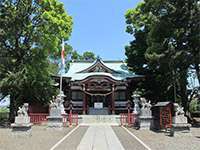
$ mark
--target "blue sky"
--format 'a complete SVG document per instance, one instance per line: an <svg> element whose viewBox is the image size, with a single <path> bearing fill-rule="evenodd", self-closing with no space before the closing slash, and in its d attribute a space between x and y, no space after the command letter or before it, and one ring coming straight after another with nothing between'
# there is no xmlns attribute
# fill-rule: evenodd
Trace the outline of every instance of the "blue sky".
<svg viewBox="0 0 200 150"><path fill-rule="evenodd" d="M120 60L125 59L124 48L129 42L133 38L129 34L125 32L126 25L124 15L127 9L133 8L137 5L140 0L59 0L64 3L65 8L69 14L73 17L73 28L72 35L68 43L76 50L80 53L88 50L93 52L97 55L104 59L115 60L115 59Z"/></svg>

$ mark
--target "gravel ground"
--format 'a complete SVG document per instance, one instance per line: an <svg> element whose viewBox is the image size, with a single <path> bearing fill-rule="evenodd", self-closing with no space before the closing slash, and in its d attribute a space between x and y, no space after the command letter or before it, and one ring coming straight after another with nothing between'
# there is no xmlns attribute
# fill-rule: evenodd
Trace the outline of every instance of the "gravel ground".
<svg viewBox="0 0 200 150"><path fill-rule="evenodd" d="M71 128L55 129L47 129L47 127L45 126L33 126L32 129L32 135L30 136L25 135L23 136L17 136L12 134L11 129L5 128L0 128L0 150L48 150L56 143L69 132L73 129L71 126Z"/></svg>
<svg viewBox="0 0 200 150"><path fill-rule="evenodd" d="M112 128L120 141L123 146L125 150L146 150L144 146L142 145L135 139L126 131L122 128L117 126L113 126Z"/></svg>
<svg viewBox="0 0 200 150"><path fill-rule="evenodd" d="M189 135L181 135L173 137L170 137L161 132L159 133L147 130L137 130L130 128L128 128L129 130L153 150L200 150L200 128L191 128L191 134Z"/></svg>
<svg viewBox="0 0 200 150"><path fill-rule="evenodd" d="M87 131L88 127L89 126L81 126L77 129L68 137L59 145L58 146L55 150L76 150L76 149L80 143L81 140L86 131Z"/></svg>
<svg viewBox="0 0 200 150"><path fill-rule="evenodd" d="M62 130L54 129L49 129L45 126L32 126L32 136L17 136L12 134L11 129L4 128L0 128L0 150L48 150L55 144L63 137L74 128L63 128ZM196 128L192 127L191 130L191 134L189 135L173 137L166 136L164 133L159 133L147 130L137 130L130 128L127 129L130 131L140 139L153 150L200 150L200 128ZM115 133L126 150L144 150L145 148L134 138L129 134L121 127L112 127ZM56 150L75 150L79 144L88 127L86 126L81 126L76 130L57 147Z"/></svg>

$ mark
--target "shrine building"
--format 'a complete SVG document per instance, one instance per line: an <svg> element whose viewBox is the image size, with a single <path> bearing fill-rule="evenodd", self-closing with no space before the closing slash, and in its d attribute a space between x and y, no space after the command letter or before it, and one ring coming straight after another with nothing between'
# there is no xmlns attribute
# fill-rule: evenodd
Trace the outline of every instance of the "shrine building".
<svg viewBox="0 0 200 150"><path fill-rule="evenodd" d="M66 95L64 104L66 112L68 112L71 110L76 113L83 114L97 115L116 114L123 113L127 112L127 107L132 107L132 99L131 95L135 86L139 81L144 79L144 77L140 75L136 75L135 73L129 71L127 65L122 61L104 61L99 58L94 61L77 61L71 62L69 68L68 72L62 75L63 80L62 85L63 90L65 95ZM59 84L59 76L57 76L56 80Z"/></svg>

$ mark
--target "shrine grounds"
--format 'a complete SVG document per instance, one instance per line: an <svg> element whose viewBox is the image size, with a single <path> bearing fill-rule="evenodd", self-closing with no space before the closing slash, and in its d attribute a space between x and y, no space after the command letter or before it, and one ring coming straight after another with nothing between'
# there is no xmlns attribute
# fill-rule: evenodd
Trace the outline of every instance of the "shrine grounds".
<svg viewBox="0 0 200 150"><path fill-rule="evenodd" d="M80 142L88 128L88 126L80 126L76 129L73 127L66 127L62 129L47 129L47 126L40 126L34 125L32 128L32 136L21 136L13 135L10 128L0 128L0 150L49 150L59 141L73 130L74 130L71 134L60 143L54 150L76 150ZM200 144L200 128L196 127L191 127L191 134L187 135L171 137L167 135L163 132L156 132L149 130L136 130L132 128L127 128L130 133L128 133L124 128L117 126L113 126L112 128L125 150L141 150L146 149L136 138L139 139L152 150L199 150ZM137 138L131 136L131 132Z"/></svg>

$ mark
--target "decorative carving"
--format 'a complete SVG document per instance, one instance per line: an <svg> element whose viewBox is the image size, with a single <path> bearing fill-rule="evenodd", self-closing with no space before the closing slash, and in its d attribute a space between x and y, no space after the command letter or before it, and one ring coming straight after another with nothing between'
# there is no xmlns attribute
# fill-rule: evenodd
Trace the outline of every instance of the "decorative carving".
<svg viewBox="0 0 200 150"><path fill-rule="evenodd" d="M144 98L139 99L141 100L142 109L150 109L152 107L150 99L147 103L147 100Z"/></svg>
<svg viewBox="0 0 200 150"><path fill-rule="evenodd" d="M17 112L18 116L23 117L24 116L28 116L28 103L24 103L22 107L18 107L18 111Z"/></svg>
<svg viewBox="0 0 200 150"><path fill-rule="evenodd" d="M94 69L95 72L104 72L105 70L100 66L96 66Z"/></svg>
<svg viewBox="0 0 200 150"><path fill-rule="evenodd" d="M184 115L184 113L183 106L182 108L179 104L175 103L174 104L174 109L176 113L176 116L180 115Z"/></svg>
<svg viewBox="0 0 200 150"><path fill-rule="evenodd" d="M54 95L53 98L50 102L50 108L58 108L58 103L56 103L56 100Z"/></svg>
<svg viewBox="0 0 200 150"><path fill-rule="evenodd" d="M99 59L97 59L95 63L91 66L90 67L79 72L77 73L81 73L96 72L104 72L113 73L117 73L119 72L112 70L114 69L109 68L103 64L103 62Z"/></svg>

